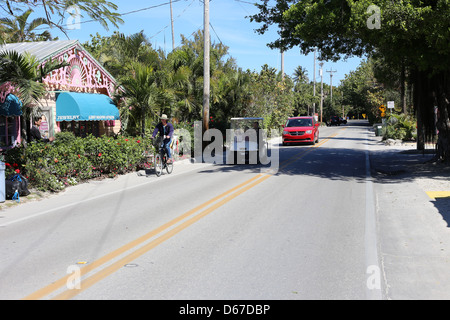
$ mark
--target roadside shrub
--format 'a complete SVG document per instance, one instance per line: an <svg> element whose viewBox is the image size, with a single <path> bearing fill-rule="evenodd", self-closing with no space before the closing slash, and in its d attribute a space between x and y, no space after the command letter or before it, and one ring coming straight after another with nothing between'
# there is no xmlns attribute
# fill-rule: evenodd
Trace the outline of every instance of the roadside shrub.
<svg viewBox="0 0 450 320"><path fill-rule="evenodd" d="M412 117L402 114L398 115L390 115L386 122L385 130L383 138L385 139L395 139L399 140L408 141L415 140L417 132L416 125L416 121Z"/></svg>
<svg viewBox="0 0 450 320"><path fill-rule="evenodd" d="M87 180L102 177L113 177L140 169L144 166L145 158L143 156L144 150L154 151L150 139L118 137L95 137L91 135L85 138L79 138L70 133L57 133L55 141L51 144L40 142L30 143L26 148L21 146L8 151L6 155L7 170L6 174L18 171L27 177L32 187L45 191L60 191L69 186Z"/></svg>

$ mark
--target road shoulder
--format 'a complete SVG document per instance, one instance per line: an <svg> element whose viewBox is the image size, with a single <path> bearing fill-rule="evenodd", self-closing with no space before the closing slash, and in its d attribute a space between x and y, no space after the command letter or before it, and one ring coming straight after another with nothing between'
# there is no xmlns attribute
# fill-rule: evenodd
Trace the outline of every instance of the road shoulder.
<svg viewBox="0 0 450 320"><path fill-rule="evenodd" d="M450 299L450 197L432 199L427 193L431 191L450 191L450 167L430 161L433 156L430 151L418 152L413 144L408 144L389 146L384 145L379 137L374 137L368 142L371 144L370 153L373 180L375 184L378 227L378 242L380 257L384 278L384 294L386 299Z"/></svg>

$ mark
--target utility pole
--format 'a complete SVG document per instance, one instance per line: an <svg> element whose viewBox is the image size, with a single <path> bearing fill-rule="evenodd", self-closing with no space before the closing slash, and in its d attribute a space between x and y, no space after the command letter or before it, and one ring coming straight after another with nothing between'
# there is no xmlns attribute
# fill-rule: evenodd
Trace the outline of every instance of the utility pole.
<svg viewBox="0 0 450 320"><path fill-rule="evenodd" d="M314 70L313 83L314 81L313 88L313 94L315 100L316 95L316 58L317 46L314 50ZM315 116L315 101L313 103L313 116Z"/></svg>
<svg viewBox="0 0 450 320"><path fill-rule="evenodd" d="M332 83L333 73L335 73L338 71L333 71L333 69L330 70L326 72L330 73L330 87L331 93L330 91L331 95L331 104L333 100L333 90Z"/></svg>
<svg viewBox="0 0 450 320"><path fill-rule="evenodd" d="M285 80L284 65L284 49L282 48L280 52L281 54L281 72L283 82ZM281 31L284 31L284 27L281 27Z"/></svg>
<svg viewBox="0 0 450 320"><path fill-rule="evenodd" d="M321 78L321 96L320 105L321 119L320 121L322 124L323 120L323 67L324 63L322 62L319 63L320 67L320 70L319 70Z"/></svg>
<svg viewBox="0 0 450 320"><path fill-rule="evenodd" d="M172 38L172 52L175 48L174 31L173 15L172 4L172 0L170 0L170 10L171 22Z"/></svg>
<svg viewBox="0 0 450 320"><path fill-rule="evenodd" d="M209 129L209 114L210 92L210 42L209 23L210 25L209 16L209 0L204 0L204 79L203 102L203 130L205 131Z"/></svg>

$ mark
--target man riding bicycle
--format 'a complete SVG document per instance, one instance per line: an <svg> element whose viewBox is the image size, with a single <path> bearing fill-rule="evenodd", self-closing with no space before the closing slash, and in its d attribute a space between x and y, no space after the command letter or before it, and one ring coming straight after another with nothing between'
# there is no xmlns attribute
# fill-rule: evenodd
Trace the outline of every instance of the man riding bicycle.
<svg viewBox="0 0 450 320"><path fill-rule="evenodd" d="M168 118L167 115L163 114L160 118L160 122L155 128L152 137L153 140L159 132L160 135L163 140L163 148L165 148L168 158L168 163L172 162L172 156L170 146L172 142L173 132L174 132L174 128L172 124L168 122Z"/></svg>

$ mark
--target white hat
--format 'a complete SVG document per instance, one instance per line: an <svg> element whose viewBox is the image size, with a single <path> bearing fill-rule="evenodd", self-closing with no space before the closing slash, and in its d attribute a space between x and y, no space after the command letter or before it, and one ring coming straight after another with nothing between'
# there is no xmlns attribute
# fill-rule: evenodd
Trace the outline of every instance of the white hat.
<svg viewBox="0 0 450 320"><path fill-rule="evenodd" d="M168 120L168 118L166 114L164 114L159 118L162 120Z"/></svg>

